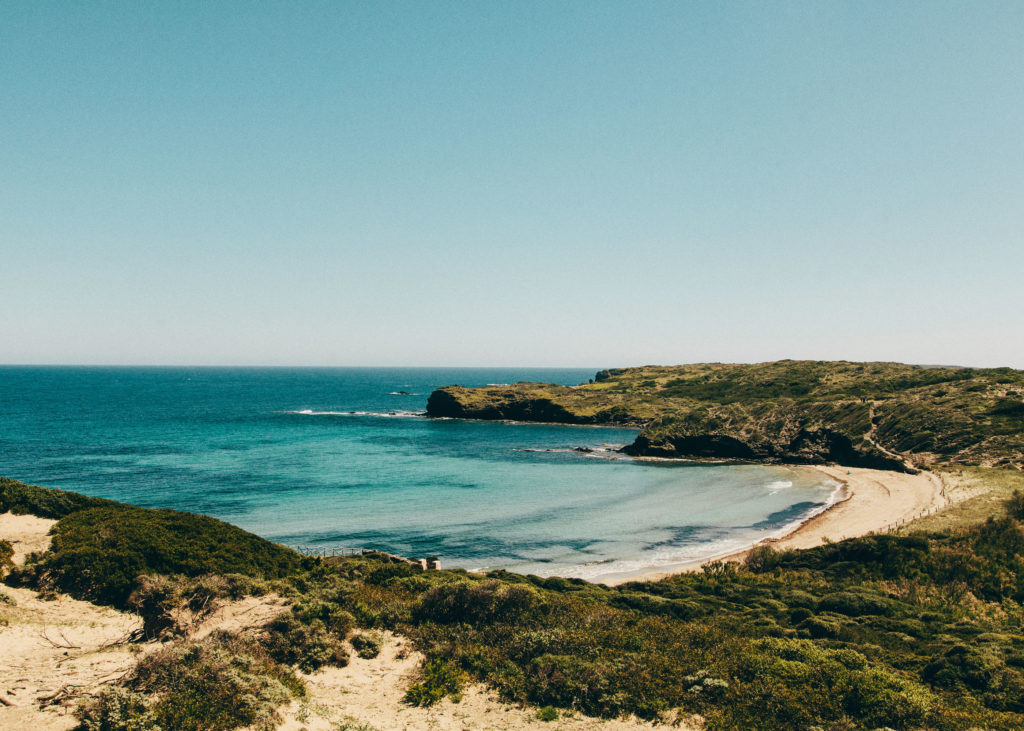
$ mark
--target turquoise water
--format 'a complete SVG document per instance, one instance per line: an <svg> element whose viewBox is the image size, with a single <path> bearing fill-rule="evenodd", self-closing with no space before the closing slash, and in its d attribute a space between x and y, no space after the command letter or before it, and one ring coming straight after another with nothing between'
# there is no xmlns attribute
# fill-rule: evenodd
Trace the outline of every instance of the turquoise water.
<svg viewBox="0 0 1024 731"><path fill-rule="evenodd" d="M213 515L277 542L321 548L370 547L410 556L439 555L445 565L597 578L605 575L692 561L733 550L780 531L826 506L837 485L812 471L776 467L633 461L616 454L614 448L633 440L635 430L427 419L422 414L428 395L436 387L453 383L469 386L530 380L575 384L592 377L594 370L480 369L51 368L4 367L0 369L0 475L150 507L167 507ZM573 450L579 445L596 450L588 455Z"/></svg>

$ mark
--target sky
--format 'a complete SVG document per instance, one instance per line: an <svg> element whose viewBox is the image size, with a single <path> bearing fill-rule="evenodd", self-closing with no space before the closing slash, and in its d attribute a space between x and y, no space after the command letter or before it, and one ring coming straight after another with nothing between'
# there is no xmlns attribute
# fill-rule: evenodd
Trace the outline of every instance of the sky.
<svg viewBox="0 0 1024 731"><path fill-rule="evenodd" d="M0 364L50 364L408 366L616 366L794 358L1024 367L1024 2L437 2L6 2L0 5Z"/></svg>

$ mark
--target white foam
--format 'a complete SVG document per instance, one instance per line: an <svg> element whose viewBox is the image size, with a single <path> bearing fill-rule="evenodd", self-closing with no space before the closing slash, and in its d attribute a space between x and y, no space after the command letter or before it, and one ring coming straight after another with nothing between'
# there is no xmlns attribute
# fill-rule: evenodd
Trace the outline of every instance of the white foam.
<svg viewBox="0 0 1024 731"><path fill-rule="evenodd" d="M359 411L316 411L309 409L284 412L291 414L317 416L347 416L370 417L395 418L416 418L425 416L427 412L421 411L417 411L397 410L385 412Z"/></svg>
<svg viewBox="0 0 1024 731"><path fill-rule="evenodd" d="M792 481L786 480L778 480L770 483L766 485L767 489L774 493L775 492L792 487L793 485Z"/></svg>

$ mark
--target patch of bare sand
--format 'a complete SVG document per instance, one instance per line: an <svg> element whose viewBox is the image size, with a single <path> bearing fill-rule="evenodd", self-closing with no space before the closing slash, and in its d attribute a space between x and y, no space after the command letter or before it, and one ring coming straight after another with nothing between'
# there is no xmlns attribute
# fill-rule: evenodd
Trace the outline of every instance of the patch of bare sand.
<svg viewBox="0 0 1024 731"><path fill-rule="evenodd" d="M0 539L11 541L14 551L13 560L15 564L22 564L27 553L44 551L49 548L51 540L49 531L57 521L29 515L16 515L8 512L0 514Z"/></svg>
<svg viewBox="0 0 1024 731"><path fill-rule="evenodd" d="M363 659L353 655L348 667L326 669L304 677L309 690L308 699L293 703L283 711L285 721L280 731L336 731L343 728L352 731L416 731L461 730L466 731L536 729L579 731L590 729L621 731L655 728L654 725L637 720L588 718L578 714L560 715L556 721L544 722L537 717L537 710L503 703L483 685L468 687L459 703L446 699L430 708L411 707L402 701L424 658L413 650L406 639L386 632L384 645L377 658ZM675 728L690 729L703 728L688 720Z"/></svg>

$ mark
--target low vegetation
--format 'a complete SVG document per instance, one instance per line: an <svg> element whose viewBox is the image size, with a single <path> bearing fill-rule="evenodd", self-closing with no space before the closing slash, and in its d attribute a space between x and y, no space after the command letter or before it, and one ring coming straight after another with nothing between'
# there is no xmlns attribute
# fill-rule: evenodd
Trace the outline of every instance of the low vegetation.
<svg viewBox="0 0 1024 731"><path fill-rule="evenodd" d="M636 455L817 463L831 461L850 466L901 469L940 464L1024 467L1024 372L1007 368L985 369L916 366L893 363L780 361L760 364L714 364L616 369L599 372L591 382L574 387L535 383L468 389L456 385L433 392L426 408L432 416L640 426L644 428L627 451Z"/></svg>
<svg viewBox="0 0 1024 731"><path fill-rule="evenodd" d="M288 668L272 660L265 649L251 640L232 635L218 634L199 642L176 643L147 656L139 662L128 678L79 706L77 716L86 731L223 731L244 727L268 731L277 727L280 720L276 709L293 698L305 696L305 686Z"/></svg>
<svg viewBox="0 0 1024 731"><path fill-rule="evenodd" d="M239 574L250 577L269 579L291 575L302 565L303 559L296 553L224 522L209 517L170 510L145 509L105 500L97 502L76 494L7 482L1 486L0 500L12 510L60 518L54 528L51 551L43 554L30 556L25 565L12 572L12 581L35 585L45 590L63 592L81 599L124 608L137 585L137 577L144 574L195 577L205 574Z"/></svg>
<svg viewBox="0 0 1024 731"><path fill-rule="evenodd" d="M12 559L14 552L13 546L8 540L0 540L0 580L14 567Z"/></svg>
<svg viewBox="0 0 1024 731"><path fill-rule="evenodd" d="M778 552L766 547L751 553L745 564L712 564L697 573L611 588L578 580L519 575L498 571L479 576L458 570L429 572L374 556L306 560L215 520L121 506L84 506L59 518L52 549L10 580L106 600L141 612L152 636L174 637L174 613L184 607L199 612L217 598L272 591L292 599L292 606L263 627L244 636L217 634L198 644L182 638L147 656L127 677L78 709L82 728L100 730L274 728L279 705L304 694L300 673L349 662L351 652L370 658L380 651L383 629L406 635L427 659L405 696L408 703L428 706L445 698L458 699L467 682L484 681L508 701L533 704L542 718L555 719L563 708L606 718L626 714L665 721L699 713L711 729L1021 728L1024 718L1024 495L1010 492L989 519L938 531L862 537L803 551ZM96 552L132 556L137 575L106 569ZM168 536L180 536L198 552L195 562L175 561ZM85 526L103 531L112 509L121 529L117 540L86 535ZM62 580L53 573L71 574L77 562L91 572L88 579Z"/></svg>

